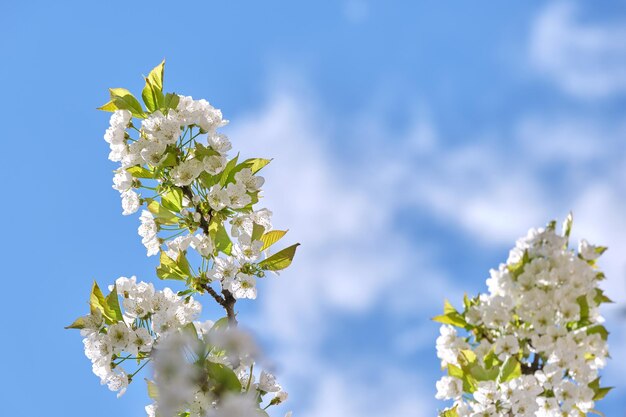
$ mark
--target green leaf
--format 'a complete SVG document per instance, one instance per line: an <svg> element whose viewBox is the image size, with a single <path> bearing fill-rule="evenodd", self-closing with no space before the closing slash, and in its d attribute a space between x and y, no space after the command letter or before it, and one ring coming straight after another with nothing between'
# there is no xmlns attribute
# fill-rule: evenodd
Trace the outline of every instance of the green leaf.
<svg viewBox="0 0 626 417"><path fill-rule="evenodd" d="M588 335L595 334L599 334L605 342L608 338L609 333L606 328L602 325L596 325L591 327L587 328L586 332Z"/></svg>
<svg viewBox="0 0 626 417"><path fill-rule="evenodd" d="M589 318L589 306L588 302L587 297L586 295L582 295L576 299L577 302L580 307L580 322L586 322Z"/></svg>
<svg viewBox="0 0 626 417"><path fill-rule="evenodd" d="M494 348L492 347L482 360L487 368L491 368L495 366L500 362L496 354L495 353Z"/></svg>
<svg viewBox="0 0 626 417"><path fill-rule="evenodd" d="M167 224L178 224L178 220L179 220L175 214L169 210L160 205L157 201L154 200L149 203L147 207L150 212L158 219L160 223Z"/></svg>
<svg viewBox="0 0 626 417"><path fill-rule="evenodd" d="M194 151L195 158L201 161L205 158L211 156L219 156L220 154L216 151L209 147L207 147L200 143L196 143Z"/></svg>
<svg viewBox="0 0 626 417"><path fill-rule="evenodd" d="M171 187L169 191L162 196L161 201L162 206L174 212L180 212L183 207L182 203L183 199L183 193L181 189L177 187Z"/></svg>
<svg viewBox="0 0 626 417"><path fill-rule="evenodd" d="M601 255L608 250L608 247L602 246L598 246L594 248L594 252L599 255Z"/></svg>
<svg viewBox="0 0 626 417"><path fill-rule="evenodd" d="M568 241L570 236L573 222L573 215L571 211L570 211L567 216L563 224L563 229L562 231L563 235L567 240ZM566 243L566 247L567 247L567 243Z"/></svg>
<svg viewBox="0 0 626 417"><path fill-rule="evenodd" d="M234 177L234 173L232 177L231 178L230 174L233 170L237 164L237 159L238 161L239 154L236 156L227 163L221 175L220 181L219 181L222 186L224 186L230 182L233 182Z"/></svg>
<svg viewBox="0 0 626 417"><path fill-rule="evenodd" d="M77 319L73 322L73 323L63 328L68 329L83 329L85 326L85 317L81 317Z"/></svg>
<svg viewBox="0 0 626 417"><path fill-rule="evenodd" d="M209 226L211 238L213 239L215 246L216 250L230 256L232 252L232 243L230 238L223 224L222 220L217 218L218 217L213 217Z"/></svg>
<svg viewBox="0 0 626 417"><path fill-rule="evenodd" d="M264 250L268 248L281 239L287 232L287 230L283 231L284 230L274 230L266 233L262 235L260 239L263 243L261 250Z"/></svg>
<svg viewBox="0 0 626 417"><path fill-rule="evenodd" d="M97 108L97 110L112 112L114 112L119 109L118 108L113 101L110 101L108 102L102 106Z"/></svg>
<svg viewBox="0 0 626 417"><path fill-rule="evenodd" d="M439 417L458 417L457 408L456 404L454 407L450 408L445 410L440 413Z"/></svg>
<svg viewBox="0 0 626 417"><path fill-rule="evenodd" d="M604 294L604 291L598 288L595 289L596 294L594 297L594 302L598 305L602 303L614 303L614 301L612 300Z"/></svg>
<svg viewBox="0 0 626 417"><path fill-rule="evenodd" d="M161 160L159 164L160 167L172 167L177 165L178 163L178 159L175 151L171 149L169 149Z"/></svg>
<svg viewBox="0 0 626 417"><path fill-rule="evenodd" d="M147 379L145 379L145 380L147 384L147 388L148 396L153 400L157 401L158 399L158 389L157 385L153 382Z"/></svg>
<svg viewBox="0 0 626 417"><path fill-rule="evenodd" d="M125 169L134 177L137 178L146 178L151 179L155 178L155 173L141 166L137 165Z"/></svg>
<svg viewBox="0 0 626 417"><path fill-rule="evenodd" d="M512 276L515 281L519 275L523 272L525 265L529 263L530 261L529 255L527 250L525 250L521 259L515 264L511 265L507 265L507 268Z"/></svg>
<svg viewBox="0 0 626 417"><path fill-rule="evenodd" d="M444 300L444 314L432 318L433 321L439 322L445 324L449 324L458 327L464 328L468 325L463 315L462 315L450 304L448 300Z"/></svg>
<svg viewBox="0 0 626 417"><path fill-rule="evenodd" d="M202 172L199 177L199 179L202 184L205 188L209 189L214 185L218 183L221 177L221 174L216 175L212 175L206 172Z"/></svg>
<svg viewBox="0 0 626 417"><path fill-rule="evenodd" d="M222 364L207 361L206 366L207 372L210 379L214 384L214 388L216 393L220 394L224 392L233 392L240 393L242 388L240 382L233 370Z"/></svg>
<svg viewBox="0 0 626 417"><path fill-rule="evenodd" d="M455 377L459 379L463 379L464 375L464 373L462 369L454 365L450 364L448 364L447 368L449 377L450 376Z"/></svg>
<svg viewBox="0 0 626 417"><path fill-rule="evenodd" d="M592 389L594 393L593 401L597 401L602 399L615 387L600 387L600 376L587 385L589 386L588 387Z"/></svg>
<svg viewBox="0 0 626 417"><path fill-rule="evenodd" d="M522 375L521 365L515 356L511 356L506 359L506 361L501 365L499 373L497 377L497 383L503 383L509 381L518 377Z"/></svg>
<svg viewBox="0 0 626 417"><path fill-rule="evenodd" d="M123 315L119 304L119 300L116 285L115 283L113 289L106 298L105 311L105 318L107 317L115 323L123 321Z"/></svg>
<svg viewBox="0 0 626 417"><path fill-rule="evenodd" d="M122 319L122 316L117 299L113 300L111 294L105 298L97 283L94 281L90 297L90 306L91 314L97 314L96 311L99 311L103 316L107 324L112 324L116 323ZM113 290L112 294L115 293L114 297L117 297L117 292ZM117 303L117 309L116 306L116 301Z"/></svg>
<svg viewBox="0 0 626 417"><path fill-rule="evenodd" d="M104 314L104 305L106 304L106 300L103 294L95 280L94 281L92 286L92 290L90 296L90 308L91 314L95 314L96 311L100 311L100 313Z"/></svg>
<svg viewBox="0 0 626 417"><path fill-rule="evenodd" d="M221 330L224 329L228 328L228 327L230 323L228 318L227 316L221 318L214 323L211 329L211 331Z"/></svg>
<svg viewBox="0 0 626 417"><path fill-rule="evenodd" d="M246 168L250 168L253 174L255 174L272 161L270 159L256 158L247 159L247 160L237 165L229 172L226 184L227 183L234 182L234 177L236 173Z"/></svg>
<svg viewBox="0 0 626 417"><path fill-rule="evenodd" d="M111 100L118 109L123 109L128 110L136 117L140 118L144 118L145 114L141 105L137 99L127 90L122 88L121 88L113 88L109 89Z"/></svg>
<svg viewBox="0 0 626 417"><path fill-rule="evenodd" d="M163 90L163 78L165 59L160 64L153 69L145 79L146 84L142 92L142 97L148 109L153 112L159 109L163 106L164 99Z"/></svg>
<svg viewBox="0 0 626 417"><path fill-rule="evenodd" d="M160 264L157 268L156 272L158 277L162 279L184 280L190 276L189 266L182 252L179 255L177 260L174 260L168 256L165 252L160 252Z"/></svg>
<svg viewBox="0 0 626 417"><path fill-rule="evenodd" d="M257 223L253 223L253 232L252 230L251 240L260 240L263 235L265 228Z"/></svg>
<svg viewBox="0 0 626 417"><path fill-rule="evenodd" d="M301 244L297 243L276 253L258 264L259 267L264 270L278 271L286 268L290 265L295 255L297 247Z"/></svg>
<svg viewBox="0 0 626 417"><path fill-rule="evenodd" d="M176 109L179 103L180 98L177 94L171 93L167 93L165 96L163 103L163 110L167 112L167 110L172 109Z"/></svg>

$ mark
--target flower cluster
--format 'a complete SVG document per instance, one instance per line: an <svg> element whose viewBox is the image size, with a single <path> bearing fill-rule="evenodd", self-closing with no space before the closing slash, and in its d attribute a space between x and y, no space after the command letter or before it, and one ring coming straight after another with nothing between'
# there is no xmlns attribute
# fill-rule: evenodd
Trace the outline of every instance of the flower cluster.
<svg viewBox="0 0 626 417"><path fill-rule="evenodd" d="M113 175L113 188L120 193L124 216L141 211L138 232L149 256L158 255L157 278L181 281L185 290L175 292L167 288L159 291L150 283L122 277L109 287L110 293L105 296L95 282L90 297L90 314L78 319L68 327L82 330L86 356L92 361L93 371L112 390L123 394L135 375L149 363L153 363L154 375L147 388L155 403L145 408L149 416L220 417L239 415L267 415L264 409L285 402L287 395L269 372L254 370L257 354L249 335L238 330L235 306L238 299L257 297L257 279L265 277L267 271L276 273L291 265L298 243L270 255L271 248L287 231L273 229L270 209L256 208L265 179L256 174L271 161L260 157L239 161L239 154L231 158L228 154L232 147L230 140L217 130L227 124L220 111L204 100L163 92L163 62L149 73L142 95L145 107L127 90L119 88L110 89L111 100L99 109L113 112L104 138L110 147L109 159L120 164ZM216 321L196 322L202 307L192 296L207 294L225 310L226 316ZM138 368L129 374L123 369L136 362Z"/></svg>
<svg viewBox="0 0 626 417"><path fill-rule="evenodd" d="M465 297L462 313L446 302L444 314L434 319L444 324L437 342L437 354L448 374L437 382L437 399L454 400L454 405L442 412L442 416L477 417L481 416L560 417L578 417L594 411L594 403L608 393L609 389L600 387L599 369L603 368L608 357L607 336L599 310L601 303L610 302L598 285L605 275L596 268L596 260L606 248L592 246L582 239L577 252L568 248L571 216L565 222L563 235L558 235L554 221L544 229L531 229L527 236L518 240L506 263L491 272L487 284L489 292L470 299ZM463 329L465 334L459 334L457 328Z"/></svg>
<svg viewBox="0 0 626 417"><path fill-rule="evenodd" d="M258 358L258 349L248 334L237 329L225 328L219 322L197 325L190 331L170 333L160 342L154 356L155 380L150 382L152 388L150 393L155 402L145 408L149 417L176 415L187 413L192 417L211 416L268 416L259 406L265 402L267 406L279 404L286 400L287 396L272 374L264 370L257 372L258 380L254 370L255 362ZM271 398L267 402L263 398L269 394Z"/></svg>
<svg viewBox="0 0 626 417"><path fill-rule="evenodd" d="M119 391L119 395L123 394L132 377L124 371L122 363L130 364L135 360L139 363L148 358L156 341L170 332L177 331L197 318L201 311L201 305L190 296L182 298L166 287L163 291L156 291L152 283L137 282L135 277L127 278L121 277L116 280L116 284L110 287L111 293L105 298L95 282L90 299L91 313L79 319L70 327L79 328L84 339L85 355L91 360L94 374L113 391ZM122 304L119 303L119 294L122 298Z"/></svg>
<svg viewBox="0 0 626 417"><path fill-rule="evenodd" d="M160 255L161 266L157 271L160 278L186 280L191 287L200 292L208 291L207 286L214 282L235 298L256 298L256 279L265 276L265 270L277 271L288 266L295 253L297 245L289 247L269 258L262 259L271 245L284 236L285 231L272 230L271 211L264 208L256 210L254 206L259 200L264 179L256 174L271 161L256 157L239 163L238 155L230 160L228 153L232 147L230 139L216 130L226 124L221 112L206 101L170 94L162 97L162 105L149 114L145 113L138 102L127 110L127 104L135 99L124 89L111 89L112 101L103 108L114 112L104 137L112 149L108 158L122 165L114 173L113 188L119 191L122 199L123 215L137 212L143 203L148 207L141 212L139 232L149 256ZM190 247L202 257L202 265L197 269L188 267L187 252ZM152 84L162 85L162 65L154 69L146 81L155 80ZM138 127L133 122L133 116L143 119ZM124 106L118 107L122 96Z"/></svg>

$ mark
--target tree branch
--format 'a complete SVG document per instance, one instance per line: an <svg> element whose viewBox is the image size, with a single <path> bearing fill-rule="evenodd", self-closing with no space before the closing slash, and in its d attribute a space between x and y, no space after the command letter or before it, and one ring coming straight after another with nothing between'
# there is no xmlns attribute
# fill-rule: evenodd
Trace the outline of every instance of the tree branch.
<svg viewBox="0 0 626 417"><path fill-rule="evenodd" d="M226 289L222 289L222 295L219 295L208 283L202 287L211 295L219 305L223 307L226 312L229 322L232 326L237 326L238 322L237 322L235 310L234 308L236 301L231 292ZM209 221L202 215L200 219L200 227L207 236L209 235ZM190 186L181 187L184 194L190 201L193 205L193 200L194 194Z"/></svg>

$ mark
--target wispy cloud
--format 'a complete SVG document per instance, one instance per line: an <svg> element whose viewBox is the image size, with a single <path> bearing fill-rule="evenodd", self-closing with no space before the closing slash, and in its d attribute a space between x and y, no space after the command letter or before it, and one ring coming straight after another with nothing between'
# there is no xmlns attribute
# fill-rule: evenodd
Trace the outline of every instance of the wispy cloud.
<svg viewBox="0 0 626 417"><path fill-rule="evenodd" d="M388 128L379 112L367 112L340 123L305 88L287 90L275 84L265 104L238 118L228 134L250 155L273 156L275 160L266 170L266 205L274 210L276 226L291 228L286 240L303 242L295 262L284 277L264 281L260 294L260 308L251 319L272 342L272 353L280 358L281 372L297 398L300 412L305 416L390 415L389 409L376 409L371 379L360 376L358 366L366 373L391 375L416 389L408 391L389 378L377 381L378 396L390 396L398 415L419 416L434 412L436 405L432 399L434 376L416 366L407 366L403 358L416 352L427 352L434 342L433 327L427 320L438 309L443 297L459 300L469 283L450 279L449 258L431 258L432 243L447 244L445 237L431 236L424 240L410 235L396 217L401 212L421 212L420 221L437 221L489 251L509 247L532 226L540 226L573 210L576 218L575 237L584 236L594 242L612 247L600 263L609 277L605 285L614 299L626 302L626 287L623 283L626 219L622 214L626 211L626 153L623 149L624 125L613 121L565 113L558 116L526 114L501 131L467 133L468 140L460 144L442 137L423 106L411 125L402 130ZM358 344L364 330L354 330L354 341L343 339L355 353L341 362L328 355L339 322L358 316L383 316L404 322L390 344L392 351L374 361L363 361L377 353L375 348ZM614 358L626 358L626 351L614 350ZM358 142L337 143L356 137ZM353 149L348 156L338 152Z"/></svg>
<svg viewBox="0 0 626 417"><path fill-rule="evenodd" d="M579 11L583 4L561 1L548 4L534 22L530 42L530 61L541 72L567 93L584 98L600 98L626 93L626 27L623 21L610 24L584 22ZM592 7L590 4L583 7Z"/></svg>

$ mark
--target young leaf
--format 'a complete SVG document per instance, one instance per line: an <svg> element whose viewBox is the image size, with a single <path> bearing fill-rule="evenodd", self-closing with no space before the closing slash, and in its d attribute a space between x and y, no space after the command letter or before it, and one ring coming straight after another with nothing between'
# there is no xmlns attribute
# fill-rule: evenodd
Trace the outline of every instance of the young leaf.
<svg viewBox="0 0 626 417"><path fill-rule="evenodd" d="M123 321L123 315L120 308L118 295L117 291L116 284L114 284L114 288L106 298L105 311L105 318L108 318L115 323Z"/></svg>
<svg viewBox="0 0 626 417"><path fill-rule="evenodd" d="M185 280L190 275L178 264L182 263L180 257L176 261L170 258L165 252L160 252L160 264L157 268L156 272L158 277L162 279Z"/></svg>
<svg viewBox="0 0 626 417"><path fill-rule="evenodd" d="M103 294L95 280L94 281L92 286L92 290L90 296L90 310L93 315L96 311L100 311L104 315L104 305L107 303Z"/></svg>
<svg viewBox="0 0 626 417"><path fill-rule="evenodd" d="M589 306L586 294L581 296L576 299L576 300L580 308L580 322L586 322L589 318Z"/></svg>
<svg viewBox="0 0 626 417"><path fill-rule="evenodd" d="M153 382L147 379L145 379L145 380L147 384L147 388L148 396L153 400L158 400L158 390L157 385Z"/></svg>
<svg viewBox="0 0 626 417"><path fill-rule="evenodd" d="M445 300L444 305L444 314L432 318L433 321L439 322L445 324L449 324L458 327L465 328L467 325L467 323L463 315L462 315L450 304L448 300Z"/></svg>
<svg viewBox="0 0 626 417"><path fill-rule="evenodd" d="M447 409L440 413L439 417L458 417L457 408L456 404L454 407Z"/></svg>
<svg viewBox="0 0 626 417"><path fill-rule="evenodd" d="M607 329L602 325L597 324L599 325L592 326L587 328L586 332L588 335L595 334L599 334L605 342L608 338L609 333Z"/></svg>
<svg viewBox="0 0 626 417"><path fill-rule="evenodd" d="M278 241L287 233L287 231L279 230L273 230L262 235L260 239L263 243L261 250L265 250Z"/></svg>
<svg viewBox="0 0 626 417"><path fill-rule="evenodd" d="M85 326L85 319L84 317L80 317L77 319L71 324L65 327L65 329L83 329Z"/></svg>
<svg viewBox="0 0 626 417"><path fill-rule="evenodd" d="M180 98L177 94L171 93L167 93L164 98L162 109L167 112L167 110L172 109L176 109L179 103Z"/></svg>
<svg viewBox="0 0 626 417"><path fill-rule="evenodd" d="M183 197L183 193L181 189L177 187L171 187L169 191L162 196L161 201L162 206L174 212L179 212L183 209L182 203Z"/></svg>
<svg viewBox="0 0 626 417"><path fill-rule="evenodd" d="M215 245L216 250L230 256L232 252L232 243L230 238L222 222L220 221L215 223L216 227L213 238Z"/></svg>
<svg viewBox="0 0 626 417"><path fill-rule="evenodd" d="M153 200L149 203L147 207L150 212L163 224L178 224L178 218L174 213L160 205L158 202Z"/></svg>
<svg viewBox="0 0 626 417"><path fill-rule="evenodd" d="M506 360L502 365L499 372L497 382L502 383L507 382L518 377L522 375L521 365L517 358L513 356L509 356Z"/></svg>
<svg viewBox="0 0 626 417"><path fill-rule="evenodd" d="M145 114L141 105L137 99L127 90L122 88L121 88L114 88L110 89L109 88L111 100L115 105L119 109L124 109L128 110L136 117L140 118L144 118Z"/></svg>
<svg viewBox="0 0 626 417"><path fill-rule="evenodd" d="M125 170L130 173L133 177L138 178L146 178L151 179L155 178L154 172L151 171L141 166L137 165L129 167Z"/></svg>
<svg viewBox="0 0 626 417"><path fill-rule="evenodd" d="M238 172L246 168L250 168L253 174L259 171L264 167L272 161L270 159L256 158L247 159L247 160L237 165L229 172L226 184L227 183L234 182L234 175Z"/></svg>
<svg viewBox="0 0 626 417"><path fill-rule="evenodd" d="M276 253L258 264L259 267L264 270L278 271L287 268L291 263L295 254L297 247L301 244L297 243Z"/></svg>
<svg viewBox="0 0 626 417"><path fill-rule="evenodd" d="M571 232L573 221L573 215L571 211L570 211L567 216L563 224L563 228L562 232L564 237L566 238L566 242L569 240L569 239ZM566 247L567 247L567 243L566 243Z"/></svg>
<svg viewBox="0 0 626 417"><path fill-rule="evenodd" d="M151 113L159 109L163 106L164 98L163 91L163 74L165 61L162 61L158 66L153 69L145 79L146 84L142 92L142 97L146 106Z"/></svg>
<svg viewBox="0 0 626 417"><path fill-rule="evenodd" d="M207 373L212 383L212 390L214 389L216 393L231 392L240 393L242 388L240 382L233 370L222 364L207 361L206 365Z"/></svg>
<svg viewBox="0 0 626 417"><path fill-rule="evenodd" d="M251 237L252 240L260 240L265 230L266 229L262 226L257 224L258 223L253 223L253 229Z"/></svg>
<svg viewBox="0 0 626 417"><path fill-rule="evenodd" d="M108 102L102 106L97 108L97 110L112 112L114 112L119 109L118 108L113 101L110 101Z"/></svg>
<svg viewBox="0 0 626 417"><path fill-rule="evenodd" d="M522 257L517 263L512 265L508 265L507 267L514 280L516 280L519 275L523 272L525 265L529 263L530 262L530 258L527 250L525 250Z"/></svg>
<svg viewBox="0 0 626 417"><path fill-rule="evenodd" d="M230 174L233 170L237 164L238 156L240 155L237 155L227 163L223 171L219 182L223 186L224 186L230 182L233 182L234 178L234 173L232 177Z"/></svg>

